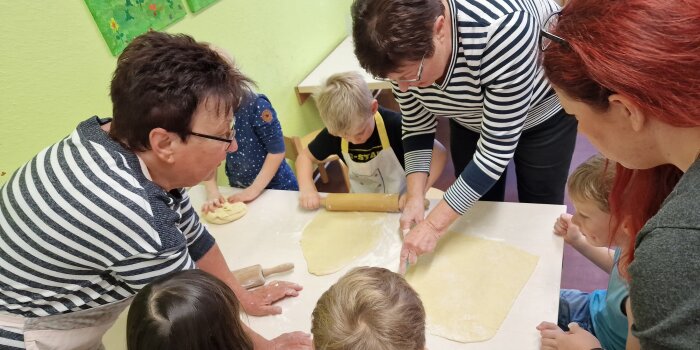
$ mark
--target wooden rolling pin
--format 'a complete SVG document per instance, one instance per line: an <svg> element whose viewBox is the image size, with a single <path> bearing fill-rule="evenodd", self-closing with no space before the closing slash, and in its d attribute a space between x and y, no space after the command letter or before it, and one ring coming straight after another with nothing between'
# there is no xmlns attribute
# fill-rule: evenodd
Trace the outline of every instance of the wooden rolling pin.
<svg viewBox="0 0 700 350"><path fill-rule="evenodd" d="M265 278L272 274L284 272L294 269L294 263L284 263L271 268L262 268L259 264L243 268L232 272L236 278L244 288L249 289L265 284Z"/></svg>
<svg viewBox="0 0 700 350"><path fill-rule="evenodd" d="M365 193L332 193L321 199L321 204L327 211L354 211L377 212L399 212L399 194ZM429 205L429 201L426 199L424 204L427 209Z"/></svg>

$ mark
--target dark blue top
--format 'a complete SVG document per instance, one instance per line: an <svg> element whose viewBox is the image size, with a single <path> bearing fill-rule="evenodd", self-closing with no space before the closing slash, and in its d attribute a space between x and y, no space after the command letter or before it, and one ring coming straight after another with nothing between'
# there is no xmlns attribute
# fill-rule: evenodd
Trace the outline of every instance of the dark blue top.
<svg viewBox="0 0 700 350"><path fill-rule="evenodd" d="M232 187L246 188L252 184L262 167L268 153L277 154L285 152L284 141L280 123L274 110L269 100L265 95L257 94L244 101L234 113L236 138L238 145L238 150L227 155L225 170ZM270 189L291 190L298 190L298 185L295 176L287 162L283 161L278 170L266 188Z"/></svg>

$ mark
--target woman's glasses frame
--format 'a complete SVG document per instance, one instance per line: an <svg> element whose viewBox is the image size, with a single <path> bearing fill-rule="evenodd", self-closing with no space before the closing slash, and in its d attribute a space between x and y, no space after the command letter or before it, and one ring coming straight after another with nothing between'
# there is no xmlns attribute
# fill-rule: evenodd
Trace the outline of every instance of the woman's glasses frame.
<svg viewBox="0 0 700 350"><path fill-rule="evenodd" d="M540 51L544 51L552 44L550 43L555 42L566 47L569 47L569 43L564 39L548 31L555 27L557 22L560 15L560 11L556 11L549 15L545 21L540 29L539 44Z"/></svg>

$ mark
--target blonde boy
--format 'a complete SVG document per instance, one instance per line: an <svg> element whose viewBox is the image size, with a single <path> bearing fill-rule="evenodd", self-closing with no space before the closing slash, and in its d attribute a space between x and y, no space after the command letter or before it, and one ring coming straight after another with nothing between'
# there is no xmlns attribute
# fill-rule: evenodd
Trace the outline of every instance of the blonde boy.
<svg viewBox="0 0 700 350"><path fill-rule="evenodd" d="M612 241L611 220L608 199L615 175L615 164L599 156L593 156L579 166L570 176L568 182L568 191L576 211L573 216L569 214L562 214L557 220L554 226L554 232L588 259L611 275L607 290L596 290L590 293L577 290L562 289L560 293L559 315L557 324L543 322L537 328L541 331L543 349L555 349L563 346L562 341L569 341L574 338L565 339L563 331L580 332L590 332L589 340L595 342L594 335L604 349L624 349L628 331L628 323L625 304L628 294L628 289L618 272L617 263L621 252L619 247L626 243L628 236L624 234L616 235L616 241ZM568 329L571 322L577 325ZM612 252L609 247L615 248Z"/></svg>
<svg viewBox="0 0 700 350"><path fill-rule="evenodd" d="M352 270L342 277L320 297L312 314L312 327L313 341L315 350L363 350L368 349L391 350L423 350L425 346L425 312L420 298L401 275L383 268L373 267L360 267Z"/></svg>
<svg viewBox="0 0 700 350"><path fill-rule="evenodd" d="M349 191L360 193L403 193L406 187L402 139L401 114L379 107L377 100L373 98L362 76L357 72L336 73L328 78L318 93L314 96L320 115L325 127L299 156L296 161L297 175L300 191L300 205L307 209L317 209L320 204L320 197L314 184L312 164L334 154L339 156L347 165L351 187ZM430 187L440 175L445 164L446 152L444 147L435 140L429 178L426 188Z"/></svg>

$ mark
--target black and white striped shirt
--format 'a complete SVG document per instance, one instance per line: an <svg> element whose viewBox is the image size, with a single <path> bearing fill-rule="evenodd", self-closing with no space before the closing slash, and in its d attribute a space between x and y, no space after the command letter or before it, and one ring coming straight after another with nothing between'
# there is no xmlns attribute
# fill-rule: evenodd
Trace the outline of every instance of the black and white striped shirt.
<svg viewBox="0 0 700 350"><path fill-rule="evenodd" d="M445 201L461 215L498 180L512 157L522 132L545 121L562 109L546 78L538 60L538 35L542 22L560 7L552 0L447 0L452 22L452 52L443 83L423 88L413 87L402 93L395 84L394 93L403 114L403 139L407 174L429 170L437 117L453 118L456 122L468 129L481 134L475 155L445 195Z"/></svg>
<svg viewBox="0 0 700 350"><path fill-rule="evenodd" d="M100 127L101 121L95 116L81 123L71 135L44 150L17 171L0 190L0 312L29 317L46 316L88 309L128 298L154 279L174 271L195 268L195 262L214 245L214 239L200 222L185 190L165 191L147 178L136 155L112 140ZM4 335L0 329L0 345Z"/></svg>

